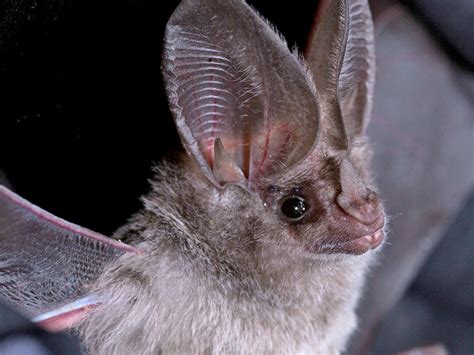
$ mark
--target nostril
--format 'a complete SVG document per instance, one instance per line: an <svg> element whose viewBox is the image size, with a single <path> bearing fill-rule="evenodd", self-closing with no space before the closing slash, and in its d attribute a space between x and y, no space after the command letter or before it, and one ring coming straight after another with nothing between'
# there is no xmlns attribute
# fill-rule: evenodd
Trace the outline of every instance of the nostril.
<svg viewBox="0 0 474 355"><path fill-rule="evenodd" d="M369 201L374 202L379 202L379 198L376 192L370 189L367 189L367 195L366 199Z"/></svg>
<svg viewBox="0 0 474 355"><path fill-rule="evenodd" d="M367 195L363 197L361 196L350 196L343 193L339 194L337 198L337 202L340 208L347 214L356 219L360 222L364 224L369 225L373 224L379 220L380 216L380 201L376 193L369 189Z"/></svg>

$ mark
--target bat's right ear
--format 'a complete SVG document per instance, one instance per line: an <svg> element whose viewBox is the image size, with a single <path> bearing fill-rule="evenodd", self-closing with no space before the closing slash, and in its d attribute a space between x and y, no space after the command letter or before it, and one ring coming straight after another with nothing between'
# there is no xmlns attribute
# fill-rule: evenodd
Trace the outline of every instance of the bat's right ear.
<svg viewBox="0 0 474 355"><path fill-rule="evenodd" d="M183 0L170 18L166 30L163 57L163 71L170 107L183 144L187 151L194 159L205 176L218 187L230 183L240 183L250 187L261 178L277 173L282 173L304 158L315 144L319 117L314 85L297 57L291 53L286 45L264 20L242 0Z"/></svg>
<svg viewBox="0 0 474 355"><path fill-rule="evenodd" d="M345 148L363 134L368 122L371 111L375 71L374 34L372 17L367 0L332 0L317 27L314 35L310 40L305 56L313 75L317 89L321 97L323 116L332 118L323 123L331 135Z"/></svg>

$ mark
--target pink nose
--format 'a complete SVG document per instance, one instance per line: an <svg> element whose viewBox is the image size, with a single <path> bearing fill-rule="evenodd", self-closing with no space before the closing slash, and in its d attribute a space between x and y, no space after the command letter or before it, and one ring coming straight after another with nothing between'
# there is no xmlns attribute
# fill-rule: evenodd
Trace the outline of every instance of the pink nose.
<svg viewBox="0 0 474 355"><path fill-rule="evenodd" d="M337 198L337 203L344 212L366 226L377 227L379 224L383 224L383 216L380 199L376 193L370 189L366 187L351 163L348 159L342 159L340 167L340 173L341 191ZM377 226L373 226L375 223Z"/></svg>
<svg viewBox="0 0 474 355"><path fill-rule="evenodd" d="M376 223L383 217L381 211L380 204L380 200L378 196L374 191L367 189L367 194L361 195L350 195L343 193L339 194L337 198L337 202L339 206L345 213L354 218L361 223L367 225L371 225Z"/></svg>

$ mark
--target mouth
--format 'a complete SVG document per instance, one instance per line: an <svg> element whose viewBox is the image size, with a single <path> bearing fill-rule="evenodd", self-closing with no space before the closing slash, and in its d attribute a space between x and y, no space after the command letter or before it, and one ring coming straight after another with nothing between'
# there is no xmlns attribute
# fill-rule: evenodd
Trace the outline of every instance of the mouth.
<svg viewBox="0 0 474 355"><path fill-rule="evenodd" d="M348 241L341 244L337 246L337 249L342 249L345 253L359 255L363 254L370 250L374 250L382 244L384 238L384 234L382 228L381 228L374 232L375 233L365 235L354 240Z"/></svg>
<svg viewBox="0 0 474 355"><path fill-rule="evenodd" d="M376 229L376 231L351 240L336 243L332 244L326 244L322 246L319 246L319 252L331 254L338 253L354 255L362 255L370 250L374 250L379 247L382 243L384 239L384 235L383 228Z"/></svg>

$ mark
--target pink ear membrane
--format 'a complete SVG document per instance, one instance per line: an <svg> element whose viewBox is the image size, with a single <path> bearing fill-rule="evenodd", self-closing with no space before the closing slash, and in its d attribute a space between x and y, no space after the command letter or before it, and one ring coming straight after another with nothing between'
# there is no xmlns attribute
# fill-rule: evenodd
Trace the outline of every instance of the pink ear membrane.
<svg viewBox="0 0 474 355"><path fill-rule="evenodd" d="M170 106L185 149L194 159L204 176L217 185L246 181L249 188L261 178L285 171L305 157L315 144L317 133L319 112L314 85L298 58L292 54L274 31L245 4L239 1L208 1L205 6L198 6L199 2L187 1L181 4L171 17L166 28L163 58L163 70Z"/></svg>
<svg viewBox="0 0 474 355"><path fill-rule="evenodd" d="M288 121L283 121L268 125L263 126L259 132L254 138L252 146L249 174L251 180L257 180L261 177L270 175L278 171L283 167L287 167L295 163L301 158L301 151L294 150L302 140L301 131ZM308 152L311 147L306 147Z"/></svg>
<svg viewBox="0 0 474 355"><path fill-rule="evenodd" d="M227 183L243 183L248 180L250 184L254 183L262 177L267 176L279 171L283 168L288 168L288 162L294 163L293 158L295 141L299 139L297 135L298 131L292 128L290 122L281 122L280 124L268 125L248 134L232 138L226 137L214 139L214 144L210 146L208 141L201 149L206 160L212 168L214 177L221 185Z"/></svg>

